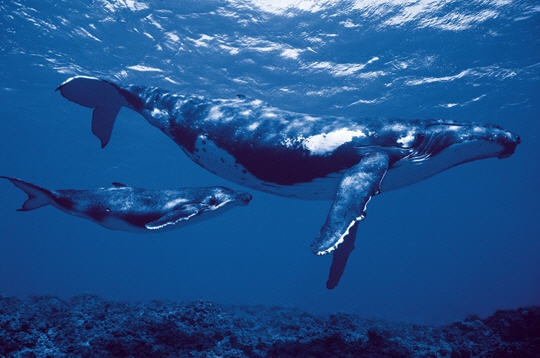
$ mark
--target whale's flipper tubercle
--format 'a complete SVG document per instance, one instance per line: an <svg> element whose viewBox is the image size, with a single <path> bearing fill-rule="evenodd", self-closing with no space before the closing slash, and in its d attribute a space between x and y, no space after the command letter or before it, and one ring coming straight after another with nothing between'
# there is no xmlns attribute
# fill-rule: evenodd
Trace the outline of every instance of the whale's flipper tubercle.
<svg viewBox="0 0 540 358"><path fill-rule="evenodd" d="M17 209L17 211L28 211L36 209L47 205L53 203L53 194L49 190L45 189L33 184L15 178L4 176L0 176L0 178L9 180L14 185L18 188L22 190L28 195L28 199L25 201L20 209Z"/></svg>
<svg viewBox="0 0 540 358"><path fill-rule="evenodd" d="M108 81L92 77L76 76L67 80L57 88L66 99L86 107L94 108L92 120L92 132L100 139L102 148L106 146L110 138L115 119L122 106L136 109L134 102L133 95L127 91Z"/></svg>
<svg viewBox="0 0 540 358"><path fill-rule="evenodd" d="M345 239L357 223L364 219L366 206L370 199L380 191L380 184L389 167L389 159L387 154L383 152L372 152L364 154L359 163L346 170L339 184L335 199L331 207L325 223L322 228L319 237L313 242L312 247L313 251L319 255L330 253L338 247Z"/></svg>

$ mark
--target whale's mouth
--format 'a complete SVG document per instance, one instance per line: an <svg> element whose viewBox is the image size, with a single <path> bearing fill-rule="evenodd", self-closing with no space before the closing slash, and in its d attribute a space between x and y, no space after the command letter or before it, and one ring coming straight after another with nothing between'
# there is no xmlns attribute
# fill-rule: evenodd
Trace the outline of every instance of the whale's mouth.
<svg viewBox="0 0 540 358"><path fill-rule="evenodd" d="M237 195L237 199L240 204L241 205L245 205L249 204L252 199L252 195L250 193L242 192Z"/></svg>

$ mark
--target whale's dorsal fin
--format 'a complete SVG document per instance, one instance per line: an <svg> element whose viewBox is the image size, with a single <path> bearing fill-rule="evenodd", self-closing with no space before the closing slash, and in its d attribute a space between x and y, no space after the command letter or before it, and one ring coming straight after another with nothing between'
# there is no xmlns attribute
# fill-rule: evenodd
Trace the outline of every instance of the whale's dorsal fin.
<svg viewBox="0 0 540 358"><path fill-rule="evenodd" d="M190 204L186 204L188 205L183 205L177 209L169 212L165 214L159 218L146 224L145 227L150 230L156 230L163 229L168 226L177 224L183 221L189 221L193 217L197 215L201 210L200 205Z"/></svg>
<svg viewBox="0 0 540 358"><path fill-rule="evenodd" d="M364 155L360 162L347 170L341 179L335 199L331 207L325 223L321 230L319 237L313 242L312 247L313 251L318 255L329 253L336 249L344 240L351 231L355 225L365 217L365 211L367 204L373 195L376 195L380 190L380 184L385 175L389 165L389 159L387 154L383 152L369 152Z"/></svg>
<svg viewBox="0 0 540 358"><path fill-rule="evenodd" d="M127 185L119 182L112 182L112 185L115 187L119 188L128 187Z"/></svg>

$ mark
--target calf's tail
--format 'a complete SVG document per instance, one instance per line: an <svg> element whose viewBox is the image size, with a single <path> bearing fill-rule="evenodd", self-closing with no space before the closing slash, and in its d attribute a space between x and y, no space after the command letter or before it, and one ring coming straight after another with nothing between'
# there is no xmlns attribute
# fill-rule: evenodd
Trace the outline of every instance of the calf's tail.
<svg viewBox="0 0 540 358"><path fill-rule="evenodd" d="M53 194L49 190L45 189L33 184L23 181L19 179L5 176L0 176L1 179L7 179L14 185L18 188L25 192L28 196L27 200L25 201L20 209L17 209L17 211L28 211L36 209L47 205L53 203Z"/></svg>

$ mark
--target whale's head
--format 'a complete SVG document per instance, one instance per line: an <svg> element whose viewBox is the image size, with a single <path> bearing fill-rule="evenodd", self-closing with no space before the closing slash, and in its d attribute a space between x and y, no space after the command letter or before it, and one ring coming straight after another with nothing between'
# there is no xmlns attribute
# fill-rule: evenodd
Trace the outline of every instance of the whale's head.
<svg viewBox="0 0 540 358"><path fill-rule="evenodd" d="M248 205L252 198L252 195L248 193L244 192L237 191L224 187L214 187L208 195L204 198L203 203L208 209L206 210L216 210L230 206L243 206Z"/></svg>
<svg viewBox="0 0 540 358"><path fill-rule="evenodd" d="M496 125L467 124L450 122L436 121L417 133L409 154L394 163L384 181L381 188L384 192L412 184L432 176L445 170L464 163L487 158L506 158L512 155L520 141L519 136Z"/></svg>
<svg viewBox="0 0 540 358"><path fill-rule="evenodd" d="M240 206L245 206L249 204L252 198L251 194L244 192L232 190L226 187L216 186L217 187L199 188L194 189L200 194L197 200L189 204L194 205L198 208L197 220L206 220L221 214L229 209Z"/></svg>
<svg viewBox="0 0 540 358"><path fill-rule="evenodd" d="M453 123L433 123L419 139L415 155L419 157L426 156L438 160L446 160L448 165L452 166L475 160L494 157L499 158L505 158L511 156L520 142L519 136L496 125L488 125Z"/></svg>
<svg viewBox="0 0 540 358"><path fill-rule="evenodd" d="M497 157L500 159L510 157L514 152L517 146L521 142L520 138L517 134L504 130L501 128L495 127L493 131L493 139L501 146L502 150L498 153Z"/></svg>

